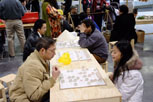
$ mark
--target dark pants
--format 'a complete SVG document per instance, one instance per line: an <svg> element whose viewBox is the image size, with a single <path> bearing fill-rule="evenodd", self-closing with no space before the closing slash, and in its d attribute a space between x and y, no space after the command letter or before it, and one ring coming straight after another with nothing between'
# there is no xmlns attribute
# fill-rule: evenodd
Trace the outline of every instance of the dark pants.
<svg viewBox="0 0 153 102"><path fill-rule="evenodd" d="M50 91L48 91L43 97L41 101L42 102L50 102Z"/></svg>
<svg viewBox="0 0 153 102"><path fill-rule="evenodd" d="M102 13L97 13L99 14L94 14L94 20L101 30L102 23L102 21L104 14ZM103 12L101 10L100 11L96 11L95 13L99 12Z"/></svg>
<svg viewBox="0 0 153 102"><path fill-rule="evenodd" d="M98 62L99 63L103 63L107 60L103 58L98 56L95 54L93 54L93 55Z"/></svg>

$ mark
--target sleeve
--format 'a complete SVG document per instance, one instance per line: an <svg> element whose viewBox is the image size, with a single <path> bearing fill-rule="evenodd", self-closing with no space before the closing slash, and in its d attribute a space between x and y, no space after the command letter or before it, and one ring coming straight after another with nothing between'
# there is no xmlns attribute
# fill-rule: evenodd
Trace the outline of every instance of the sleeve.
<svg viewBox="0 0 153 102"><path fill-rule="evenodd" d="M25 12L24 10L24 7L22 5L20 1L17 1L18 6L21 11L22 15L23 17Z"/></svg>
<svg viewBox="0 0 153 102"><path fill-rule="evenodd" d="M4 19L4 18L3 10L4 12L3 8L4 6L1 0L0 5L0 19Z"/></svg>
<svg viewBox="0 0 153 102"><path fill-rule="evenodd" d="M132 96L133 96L133 95L136 91L139 86L140 84L141 86L142 81L143 81L140 76L141 75L137 73L133 73L135 74L131 76L124 79L123 82L120 87L119 89L120 93L121 91L122 97L123 102L127 100Z"/></svg>
<svg viewBox="0 0 153 102"><path fill-rule="evenodd" d="M30 64L28 69L27 67L27 70L25 70L23 78L23 83L25 91L28 97L31 101L37 101L41 99L45 93L47 93L52 86L53 88L53 86L55 82L56 81L52 78L46 79L48 80L43 80L43 74L44 74L42 70L39 67L38 63L33 62L31 66Z"/></svg>
<svg viewBox="0 0 153 102"><path fill-rule="evenodd" d="M98 37L92 35L88 37L87 36L86 34L82 33L80 33L79 45L84 48L90 47L91 46L97 41Z"/></svg>
<svg viewBox="0 0 153 102"><path fill-rule="evenodd" d="M57 19L61 19L62 17L55 8L50 6L51 5L47 5L46 11L47 9L47 14L52 18Z"/></svg>

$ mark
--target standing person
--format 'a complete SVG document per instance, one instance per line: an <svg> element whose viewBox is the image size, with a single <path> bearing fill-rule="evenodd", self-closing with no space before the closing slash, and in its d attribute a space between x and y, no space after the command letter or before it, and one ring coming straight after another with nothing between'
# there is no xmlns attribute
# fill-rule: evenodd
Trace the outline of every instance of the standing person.
<svg viewBox="0 0 153 102"><path fill-rule="evenodd" d="M122 102L142 102L143 92L143 82L144 84L143 78L139 70L141 69L142 65L142 63L140 59L139 58L138 53L134 50L133 50L129 41L118 41L114 46L112 52L112 58L113 60L116 64L114 68L114 72L112 80L122 95Z"/></svg>
<svg viewBox="0 0 153 102"><path fill-rule="evenodd" d="M44 0L43 4L42 5L42 17L45 21L46 19L47 29L45 36L51 37L53 38L57 38L61 33L61 26L60 21L62 18L62 16L58 13L57 8L58 10L57 6L58 8L57 1L55 0Z"/></svg>
<svg viewBox="0 0 153 102"><path fill-rule="evenodd" d="M8 45L9 55L11 58L15 56L14 45L14 39L15 35L14 37L15 31L17 35L21 45L23 51L25 40L24 32L23 28L23 24L21 20L22 16L24 16L24 10L22 4L21 5L20 1L16 0L2 0L1 2L0 13L2 13L2 19L6 20L5 21L6 27L6 31L8 38Z"/></svg>
<svg viewBox="0 0 153 102"><path fill-rule="evenodd" d="M110 41L115 41L126 40L131 41L131 39L134 39L136 44L137 40L137 35L135 31L135 22L136 24L135 19L133 13L130 13L129 15L128 11L128 7L125 5L121 5L119 8L119 14L121 15L117 16L117 17L115 21L115 24L113 26L113 30L111 32Z"/></svg>
<svg viewBox="0 0 153 102"><path fill-rule="evenodd" d="M50 88L52 88L54 85L56 80L60 73L59 69L58 68L54 66L52 69L52 77L50 77L50 68L49 61L54 57L55 53L55 48L56 50L55 44L55 40L54 40L50 38L40 38L38 43L36 45L36 49L27 59L20 67L18 70L18 72L13 84L11 86L9 92L11 102L49 102L49 98Z"/></svg>
<svg viewBox="0 0 153 102"><path fill-rule="evenodd" d="M104 37L99 30L95 28L95 25L91 19L85 19L85 21L84 19L79 27L80 31L80 36L79 45L84 48L89 48L87 49L91 52L89 53L92 53L95 58L99 63L103 63L107 60L108 56L108 48L107 43Z"/></svg>
<svg viewBox="0 0 153 102"><path fill-rule="evenodd" d="M92 8L93 12L94 14L95 12L94 17L94 19L96 23L99 27L101 29L102 24L102 20L104 16L104 13L101 12L105 12L105 8L106 2L105 0L93 0Z"/></svg>
<svg viewBox="0 0 153 102"><path fill-rule="evenodd" d="M92 6L92 2L95 0L82 0L81 2L83 6L83 10L86 14L87 8L91 8Z"/></svg>
<svg viewBox="0 0 153 102"><path fill-rule="evenodd" d="M24 9L25 14L27 12L29 12L29 9L28 11L26 7L27 1L28 0L20 0L21 3ZM24 29L25 38L27 39L28 37L31 33L31 29Z"/></svg>
<svg viewBox="0 0 153 102"><path fill-rule="evenodd" d="M63 5L65 6L64 11L64 15L65 15L69 14L67 13L71 11L70 10L72 4L72 0L64 0L65 2Z"/></svg>
<svg viewBox="0 0 153 102"><path fill-rule="evenodd" d="M35 50L36 44L39 38L40 38L45 34L46 30L46 21L41 19L38 19L35 23L33 29L33 33L31 34L30 35L26 41L24 47L23 57L23 61L25 61L30 54Z"/></svg>

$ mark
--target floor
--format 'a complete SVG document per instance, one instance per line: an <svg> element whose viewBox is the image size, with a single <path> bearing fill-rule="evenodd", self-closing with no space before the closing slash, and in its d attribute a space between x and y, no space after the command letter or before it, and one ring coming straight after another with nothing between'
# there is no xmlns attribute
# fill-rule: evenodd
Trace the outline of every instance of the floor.
<svg viewBox="0 0 153 102"><path fill-rule="evenodd" d="M153 35L145 35L145 39L144 43L137 43L135 46L135 48L138 52L143 62L143 67L141 71L145 82L144 85L144 91L143 102L153 102L153 96L152 98L153 92L153 81L151 81L153 77L153 45L152 47L153 41ZM10 73L17 73L18 67L23 63L22 60L22 54L20 49L20 45L17 38L15 39L16 41L15 45L16 51L15 49L16 53L16 57L12 59L13 58L4 58L1 60L0 61L0 77L4 76ZM113 71L113 65L112 60L110 54L108 60L109 65L109 69L108 69L109 71ZM5 45L7 51L7 42Z"/></svg>

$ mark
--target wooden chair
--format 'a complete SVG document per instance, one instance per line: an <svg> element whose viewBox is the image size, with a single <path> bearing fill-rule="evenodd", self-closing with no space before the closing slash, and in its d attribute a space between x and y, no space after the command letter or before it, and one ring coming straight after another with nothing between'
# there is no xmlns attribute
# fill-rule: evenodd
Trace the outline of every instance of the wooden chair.
<svg viewBox="0 0 153 102"><path fill-rule="evenodd" d="M5 90L4 86L0 83L0 102L7 102Z"/></svg>
<svg viewBox="0 0 153 102"><path fill-rule="evenodd" d="M111 52L112 48L117 41L111 41L113 42L109 42L109 52ZM134 48L134 39L132 39L130 43L131 43L132 48Z"/></svg>
<svg viewBox="0 0 153 102"><path fill-rule="evenodd" d="M105 62L101 64L102 68L106 71L104 72L108 72L108 61Z"/></svg>
<svg viewBox="0 0 153 102"><path fill-rule="evenodd" d="M4 84L5 83L6 84L5 91L8 91L10 87L16 76L15 74L9 74L5 76L0 78L0 83Z"/></svg>

